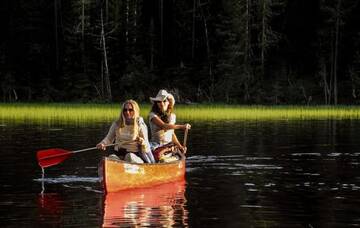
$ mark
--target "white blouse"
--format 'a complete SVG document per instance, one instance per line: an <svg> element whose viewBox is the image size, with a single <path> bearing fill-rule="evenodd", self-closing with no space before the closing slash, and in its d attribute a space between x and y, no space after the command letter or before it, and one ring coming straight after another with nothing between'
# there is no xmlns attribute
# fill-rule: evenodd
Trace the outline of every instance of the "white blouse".
<svg viewBox="0 0 360 228"><path fill-rule="evenodd" d="M174 132L174 129L164 130L159 127L151 121L154 117L158 117L160 120L160 117L156 114L154 112L150 112L149 117L149 124L151 132L151 142L154 142L159 144L162 145L172 142L172 136ZM169 124L175 124L176 122L176 115L173 113L171 113L170 118Z"/></svg>
<svg viewBox="0 0 360 228"><path fill-rule="evenodd" d="M105 145L112 144L115 140L115 143L119 143L113 148L117 151L119 148L123 148L130 152L139 152L140 150L140 146L142 146L143 150L146 150L142 152L146 152L150 151L150 147L148 139L148 132L147 127L143 119L144 118L139 117L138 124L139 122L139 131L138 135L135 135L134 129L134 125L126 125L122 128L119 128L119 127L116 122L117 121L113 122L106 136L102 141ZM139 145L139 143L135 140L138 136L144 139L143 145Z"/></svg>

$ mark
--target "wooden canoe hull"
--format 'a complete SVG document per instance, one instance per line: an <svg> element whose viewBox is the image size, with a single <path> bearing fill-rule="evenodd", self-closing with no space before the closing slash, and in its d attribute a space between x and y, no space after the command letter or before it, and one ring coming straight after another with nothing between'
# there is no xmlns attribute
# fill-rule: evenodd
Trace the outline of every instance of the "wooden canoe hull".
<svg viewBox="0 0 360 228"><path fill-rule="evenodd" d="M111 192L115 192L120 191L125 189L140 188L148 187L156 185L175 181L184 180L185 174L185 158L178 161L168 163L142 164L129 163L124 161L114 159L106 157L101 161L99 172L104 189L105 193Z"/></svg>

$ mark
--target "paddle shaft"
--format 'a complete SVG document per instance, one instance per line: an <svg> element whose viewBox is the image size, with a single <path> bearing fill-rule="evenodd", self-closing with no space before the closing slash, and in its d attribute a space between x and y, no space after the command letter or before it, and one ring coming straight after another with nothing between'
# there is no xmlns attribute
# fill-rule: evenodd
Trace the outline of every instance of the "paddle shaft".
<svg viewBox="0 0 360 228"><path fill-rule="evenodd" d="M186 128L184 133L184 137L183 146L186 147L188 134L188 128Z"/></svg>
<svg viewBox="0 0 360 228"><path fill-rule="evenodd" d="M73 154L82 152L91 150L98 149L97 147L90 147L92 148L87 148L74 151L71 151L69 152ZM112 143L114 144L105 145L105 147L113 146L119 144L117 143Z"/></svg>
<svg viewBox="0 0 360 228"><path fill-rule="evenodd" d="M87 148L74 151L67 151L62 153L52 154L54 155L49 155L39 159L39 160L48 159L49 159L62 156L70 154L80 153L81 152L88 151L96 149L99 149L96 147L90 147L92 148ZM117 143L113 143L115 144L111 144L104 146L107 147L117 145Z"/></svg>

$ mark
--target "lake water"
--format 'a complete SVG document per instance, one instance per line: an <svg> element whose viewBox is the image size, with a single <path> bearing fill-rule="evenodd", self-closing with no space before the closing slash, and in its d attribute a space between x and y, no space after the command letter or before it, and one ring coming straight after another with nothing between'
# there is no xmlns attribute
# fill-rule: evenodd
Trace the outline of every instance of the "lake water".
<svg viewBox="0 0 360 228"><path fill-rule="evenodd" d="M1 182L0 219L1 227L186 227L360 227L360 120L326 120L324 121L276 121L194 122L188 138L188 156L185 182L167 184L148 189L138 189L103 195L97 174L97 167L102 156L108 154L96 150L75 154L60 164L46 169L44 179L41 178L42 173L35 156L37 150L51 148L61 148L71 150L93 147L107 132L110 123L103 122L73 126L57 124L50 125L26 124L18 124L2 121L0 126L1 166L0 178ZM183 132L178 132L180 139Z"/></svg>

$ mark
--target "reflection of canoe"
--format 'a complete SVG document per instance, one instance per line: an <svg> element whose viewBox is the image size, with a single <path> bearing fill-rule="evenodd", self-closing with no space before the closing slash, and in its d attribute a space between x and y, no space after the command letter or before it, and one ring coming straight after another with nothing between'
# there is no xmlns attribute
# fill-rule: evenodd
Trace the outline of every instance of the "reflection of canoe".
<svg viewBox="0 0 360 228"><path fill-rule="evenodd" d="M130 227L138 225L140 226L144 225L158 227L167 227L177 221L184 221L186 224L186 220L187 213L184 207L185 201L185 181L177 181L154 186L150 188L143 188L129 189L118 192L109 193L105 195L104 208L103 227L115 227L118 225L122 227Z"/></svg>
<svg viewBox="0 0 360 228"><path fill-rule="evenodd" d="M140 188L147 187L169 182L183 180L185 175L185 156L180 160L172 162L166 163L144 164L140 164L130 163L119 160L113 159L108 157L104 157L100 165L99 172L101 181L102 181L105 192L115 192L126 189L135 188Z"/></svg>

